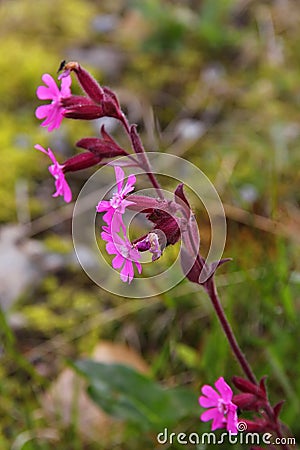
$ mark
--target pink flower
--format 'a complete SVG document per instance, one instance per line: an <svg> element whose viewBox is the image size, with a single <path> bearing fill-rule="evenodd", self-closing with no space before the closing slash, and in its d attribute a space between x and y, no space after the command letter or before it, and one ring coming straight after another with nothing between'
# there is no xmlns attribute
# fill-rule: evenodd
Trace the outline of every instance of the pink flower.
<svg viewBox="0 0 300 450"><path fill-rule="evenodd" d="M237 426L238 422L237 415L237 406L232 401L233 393L229 385L225 382L223 377L221 377L215 382L215 386L218 391L217 393L210 385L204 385L202 388L202 394L204 395L199 397L199 402L202 407L207 408L211 408L201 414L201 420L205 422L211 420L213 421L212 426L212 431L213 431L219 428L225 428L233 434L237 434Z"/></svg>
<svg viewBox="0 0 300 450"><path fill-rule="evenodd" d="M72 193L70 188L65 178L63 170L64 169L64 165L59 164L56 159L55 156L49 147L48 150L44 149L41 145L37 144L37 145L33 146L38 150L48 155L51 160L53 164L49 166L49 171L55 179L55 183L56 191L52 197L63 196L65 201L68 203L72 200Z"/></svg>
<svg viewBox="0 0 300 450"><path fill-rule="evenodd" d="M124 176L124 171L119 167L115 167L115 172L117 187L117 192L113 194L113 195L110 201L103 200L99 202L96 208L97 212L106 212L103 217L103 219L107 224L110 228L113 218L113 216L114 220L118 217L114 214L120 215L124 214L126 207L134 203L125 199L126 195L134 189L134 185L136 181L136 177L134 175L130 175L125 186L123 188Z"/></svg>
<svg viewBox="0 0 300 450"><path fill-rule="evenodd" d="M71 96L71 92L70 88L72 80L70 76L65 77L61 81L61 91L57 86L55 81L52 76L48 74L43 74L42 79L46 86L39 86L36 92L37 96L40 100L51 100L51 104L41 105L36 109L35 114L38 119L46 119L40 124L44 127L48 127L49 132L56 128L59 128L62 120L65 109L61 104L61 100L64 98L67 98Z"/></svg>
<svg viewBox="0 0 300 450"><path fill-rule="evenodd" d="M106 247L108 254L112 255L116 255L112 261L112 265L114 269L121 269L120 273L120 277L123 282L128 282L130 284L134 276L134 271L133 264L135 264L140 274L142 270L141 264L139 263L140 255L137 249L133 246L125 234L124 239L114 232L110 232L109 227L104 226L103 229L104 230L101 234L102 239L107 242Z"/></svg>

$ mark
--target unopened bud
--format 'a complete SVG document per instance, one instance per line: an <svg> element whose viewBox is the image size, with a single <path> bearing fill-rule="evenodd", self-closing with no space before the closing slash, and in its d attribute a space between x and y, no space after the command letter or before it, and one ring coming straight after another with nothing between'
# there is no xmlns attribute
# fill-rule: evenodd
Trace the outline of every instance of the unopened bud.
<svg viewBox="0 0 300 450"><path fill-rule="evenodd" d="M82 67L78 62L70 62L65 64L63 69L67 72L74 71L76 75L81 86L86 93L95 103L100 104L103 99L104 91L98 83L87 70Z"/></svg>
<svg viewBox="0 0 300 450"><path fill-rule="evenodd" d="M102 106L94 103L90 98L83 96L70 96L72 97L65 98L61 100L61 103L64 108L64 114L63 112L64 117L75 119L91 120L103 117L106 114L104 114Z"/></svg>
<svg viewBox="0 0 300 450"><path fill-rule="evenodd" d="M88 150L96 155L100 156L103 158L110 158L118 156L124 156L128 154L125 150L118 146L115 142L102 139L98 138L83 138L76 143L77 146Z"/></svg>
<svg viewBox="0 0 300 450"><path fill-rule="evenodd" d="M84 152L86 153L81 153L74 156L65 161L62 166L63 166L63 171L64 173L69 172L73 172L85 169L96 165L100 163L102 159L101 157L94 154L90 152Z"/></svg>
<svg viewBox="0 0 300 450"><path fill-rule="evenodd" d="M258 403L257 398L254 394L246 393L241 393L243 394L238 394L233 397L233 403L237 405L240 409L245 410L256 410L258 406L259 407Z"/></svg>

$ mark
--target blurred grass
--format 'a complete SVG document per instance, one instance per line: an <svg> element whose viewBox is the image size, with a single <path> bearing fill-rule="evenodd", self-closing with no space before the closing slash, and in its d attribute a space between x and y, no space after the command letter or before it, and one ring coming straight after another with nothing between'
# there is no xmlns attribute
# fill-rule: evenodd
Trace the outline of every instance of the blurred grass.
<svg viewBox="0 0 300 450"><path fill-rule="evenodd" d="M235 215L228 209L228 239L224 255L233 257L233 262L222 267L218 280L221 299L242 347L248 356L258 376L268 375L269 391L273 404L285 397L282 419L291 427L293 436L300 438L299 415L300 381L298 348L300 324L299 254L300 82L299 71L300 11L292 0L266 2L229 0L217 2L207 0L190 2L147 0L140 2L45 1L7 0L0 3L1 22L0 33L1 113L0 152L3 171L0 180L0 223L17 222L16 183L25 179L29 194L28 207L33 220L57 208L58 204L50 196L52 186L47 174L47 164L33 148L35 142L56 147L62 158L72 154L75 142L86 130L86 124L64 123L59 133L50 135L40 128L33 111L38 104L34 94L43 72L55 73L60 61L76 50L99 81L116 89L132 121L137 122L149 149L170 152L189 159L204 171L216 186L224 203L235 206ZM67 267L43 279L33 293L22 295L13 311L26 317L26 326L12 330L9 317L1 316L2 363L1 367L0 448L27 449L50 449L52 437L57 449L104 449L106 444L84 442L75 424L66 429L62 426L54 430L54 437L43 432L49 425L38 413L40 395L65 365L65 358L73 358L92 349L100 338L125 341L142 352L156 378L167 384L180 385L191 384L198 392L203 383L212 383L221 375L228 379L239 370L231 355L218 323L203 292L186 282L151 302L143 301L139 304L112 296L93 285L80 268ZM68 220L36 236L52 251L67 250L71 239ZM122 52L123 60L112 75L94 59L87 56L91 50L103 47ZM129 426L118 449L153 448L153 437L138 435ZM192 119L202 126L203 134L199 139L188 139L177 130L183 119ZM102 14L109 14L116 19L116 25L106 32L99 31L92 22ZM262 229L255 219L258 215L285 224L287 232ZM195 420L181 426L200 433L208 430L208 425L198 422L199 410L195 406ZM206 249L209 242L209 227L199 208L203 245ZM72 187L79 191L87 174L71 178ZM126 146L125 138L116 131L118 140ZM245 224L243 211L249 212L250 220Z"/></svg>

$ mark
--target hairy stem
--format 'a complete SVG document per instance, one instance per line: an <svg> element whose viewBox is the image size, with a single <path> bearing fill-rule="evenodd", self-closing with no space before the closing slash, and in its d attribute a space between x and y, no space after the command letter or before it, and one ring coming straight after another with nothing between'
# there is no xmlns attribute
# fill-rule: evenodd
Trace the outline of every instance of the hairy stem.
<svg viewBox="0 0 300 450"><path fill-rule="evenodd" d="M218 318L221 324L223 330L226 336L230 346L236 358L247 378L253 383L257 384L256 378L250 366L237 341L230 325L228 321L218 296L216 287L214 281L213 277L206 282L204 286L210 298Z"/></svg>

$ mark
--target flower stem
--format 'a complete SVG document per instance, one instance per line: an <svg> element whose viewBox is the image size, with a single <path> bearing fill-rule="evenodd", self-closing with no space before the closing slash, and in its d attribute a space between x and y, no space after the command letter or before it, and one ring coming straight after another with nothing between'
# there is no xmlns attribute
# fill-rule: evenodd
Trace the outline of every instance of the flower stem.
<svg viewBox="0 0 300 450"><path fill-rule="evenodd" d="M255 376L250 366L237 341L230 325L224 311L219 298L213 277L207 281L204 286L211 300L213 306L226 336L230 346L236 358L247 378L253 383L259 386ZM282 442L278 444L282 450L290 450L290 446L284 442L284 434L283 434L280 422L274 415L273 409L268 400L264 408L271 421L277 436Z"/></svg>
<svg viewBox="0 0 300 450"><path fill-rule="evenodd" d="M132 147L136 154L141 154L141 162L138 161L139 166L143 169L145 173L148 177L151 183L155 189L160 199L164 199L161 189L161 187L152 170L148 157L141 140L138 134L135 130L135 126L131 127L126 118L125 114L123 114L123 118L122 122L126 132L131 142ZM132 135L131 129L134 128L134 132Z"/></svg>
<svg viewBox="0 0 300 450"><path fill-rule="evenodd" d="M211 300L213 306L220 322L224 332L228 340L230 346L236 358L247 378L253 383L257 384L256 378L250 366L237 341L230 325L224 311L219 298L213 277L206 282L204 286Z"/></svg>

